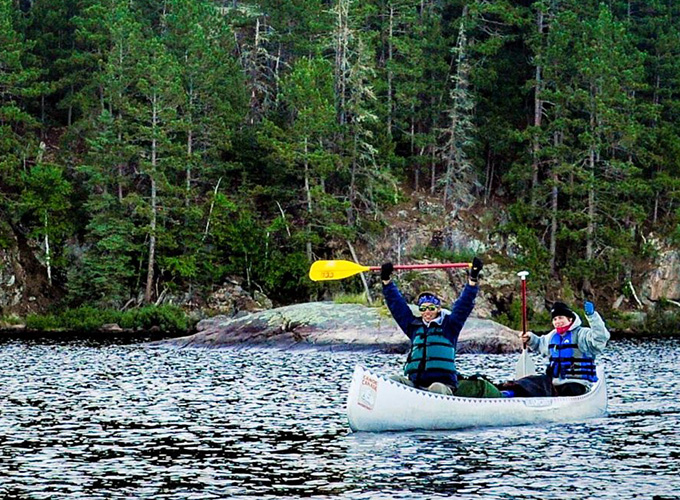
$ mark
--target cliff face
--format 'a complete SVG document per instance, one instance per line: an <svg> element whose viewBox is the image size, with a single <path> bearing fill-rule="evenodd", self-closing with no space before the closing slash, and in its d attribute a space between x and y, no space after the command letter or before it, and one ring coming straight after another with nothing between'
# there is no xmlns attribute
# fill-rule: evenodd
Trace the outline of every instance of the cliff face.
<svg viewBox="0 0 680 500"><path fill-rule="evenodd" d="M0 309L4 310L6 309L10 310L15 308L22 302L24 295L24 288L25 274L19 263L18 252L14 249L0 249Z"/></svg>
<svg viewBox="0 0 680 500"><path fill-rule="evenodd" d="M5 247L0 249L0 314L5 315L15 314L23 316L30 313L44 312L49 305L60 299L63 295L63 291L58 284L49 286L44 265L37 258L38 253L25 236L13 232L5 236Z"/></svg>
<svg viewBox="0 0 680 500"><path fill-rule="evenodd" d="M664 299L680 302L680 252L668 249L660 251L657 267L646 278L643 283L642 288L643 299L655 302Z"/></svg>

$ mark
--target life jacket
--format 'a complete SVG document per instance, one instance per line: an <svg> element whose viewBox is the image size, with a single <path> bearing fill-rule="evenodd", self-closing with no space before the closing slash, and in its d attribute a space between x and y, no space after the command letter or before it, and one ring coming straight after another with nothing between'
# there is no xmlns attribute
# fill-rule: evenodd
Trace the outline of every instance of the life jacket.
<svg viewBox="0 0 680 500"><path fill-rule="evenodd" d="M424 373L429 371L446 372L456 375L455 357L455 347L452 342L443 335L441 325L433 321L427 326L419 319L413 323L414 327L411 348L404 369L404 374L416 383Z"/></svg>
<svg viewBox="0 0 680 500"><path fill-rule="evenodd" d="M549 365L546 373L554 378L565 379L583 379L593 382L597 381L596 369L594 358L585 355L572 340L573 331L570 331L563 335L554 333L550 340L549 349Z"/></svg>

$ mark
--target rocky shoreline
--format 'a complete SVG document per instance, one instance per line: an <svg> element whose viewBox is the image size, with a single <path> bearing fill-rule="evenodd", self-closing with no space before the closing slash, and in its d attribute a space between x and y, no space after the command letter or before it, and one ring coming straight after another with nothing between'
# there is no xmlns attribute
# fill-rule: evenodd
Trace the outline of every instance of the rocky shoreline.
<svg viewBox="0 0 680 500"><path fill-rule="evenodd" d="M252 313L237 317L218 316L200 321L197 325L197 333L164 341L166 343L182 347L263 346L271 346L288 349L313 348L319 349L374 350L384 352L406 352L410 342L384 308L369 307L357 304L339 304L331 302L314 302L288 306ZM460 335L458 352L493 353L518 352L521 348L518 332L490 320L470 317Z"/></svg>

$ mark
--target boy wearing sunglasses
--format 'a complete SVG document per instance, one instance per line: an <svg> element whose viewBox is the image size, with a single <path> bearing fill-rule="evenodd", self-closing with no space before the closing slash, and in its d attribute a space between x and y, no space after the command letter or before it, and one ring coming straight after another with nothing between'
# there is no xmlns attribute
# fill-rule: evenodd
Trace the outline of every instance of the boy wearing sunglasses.
<svg viewBox="0 0 680 500"><path fill-rule="evenodd" d="M468 281L458 299L453 303L451 311L442 308L441 299L431 292L422 292L416 300L421 316L414 315L398 288L391 280L391 275L394 269L392 263L386 263L381 266L381 277L385 301L394 319L411 341L411 347L404 368L404 376L394 376L393 379L408 385L447 395L453 395L458 385L458 380L455 362L456 347L459 335L474 306L474 302L478 292L478 283L483 264L479 258L475 257L469 272Z"/></svg>

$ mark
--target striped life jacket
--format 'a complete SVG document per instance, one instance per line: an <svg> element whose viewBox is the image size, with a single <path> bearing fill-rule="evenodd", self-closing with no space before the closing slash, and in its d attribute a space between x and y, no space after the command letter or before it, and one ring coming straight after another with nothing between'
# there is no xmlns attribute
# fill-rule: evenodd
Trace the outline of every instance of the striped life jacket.
<svg viewBox="0 0 680 500"><path fill-rule="evenodd" d="M415 328L410 351L404 369L404 374L417 383L424 373L431 371L450 373L455 375L456 371L455 358L455 345L443 335L441 325L433 322L428 327L419 319L413 324Z"/></svg>
<svg viewBox="0 0 680 500"><path fill-rule="evenodd" d="M549 365L546 373L554 378L565 379L583 379L593 382L597 381L596 369L594 358L585 355L572 340L573 331L570 331L563 335L554 333L550 340L549 349Z"/></svg>

